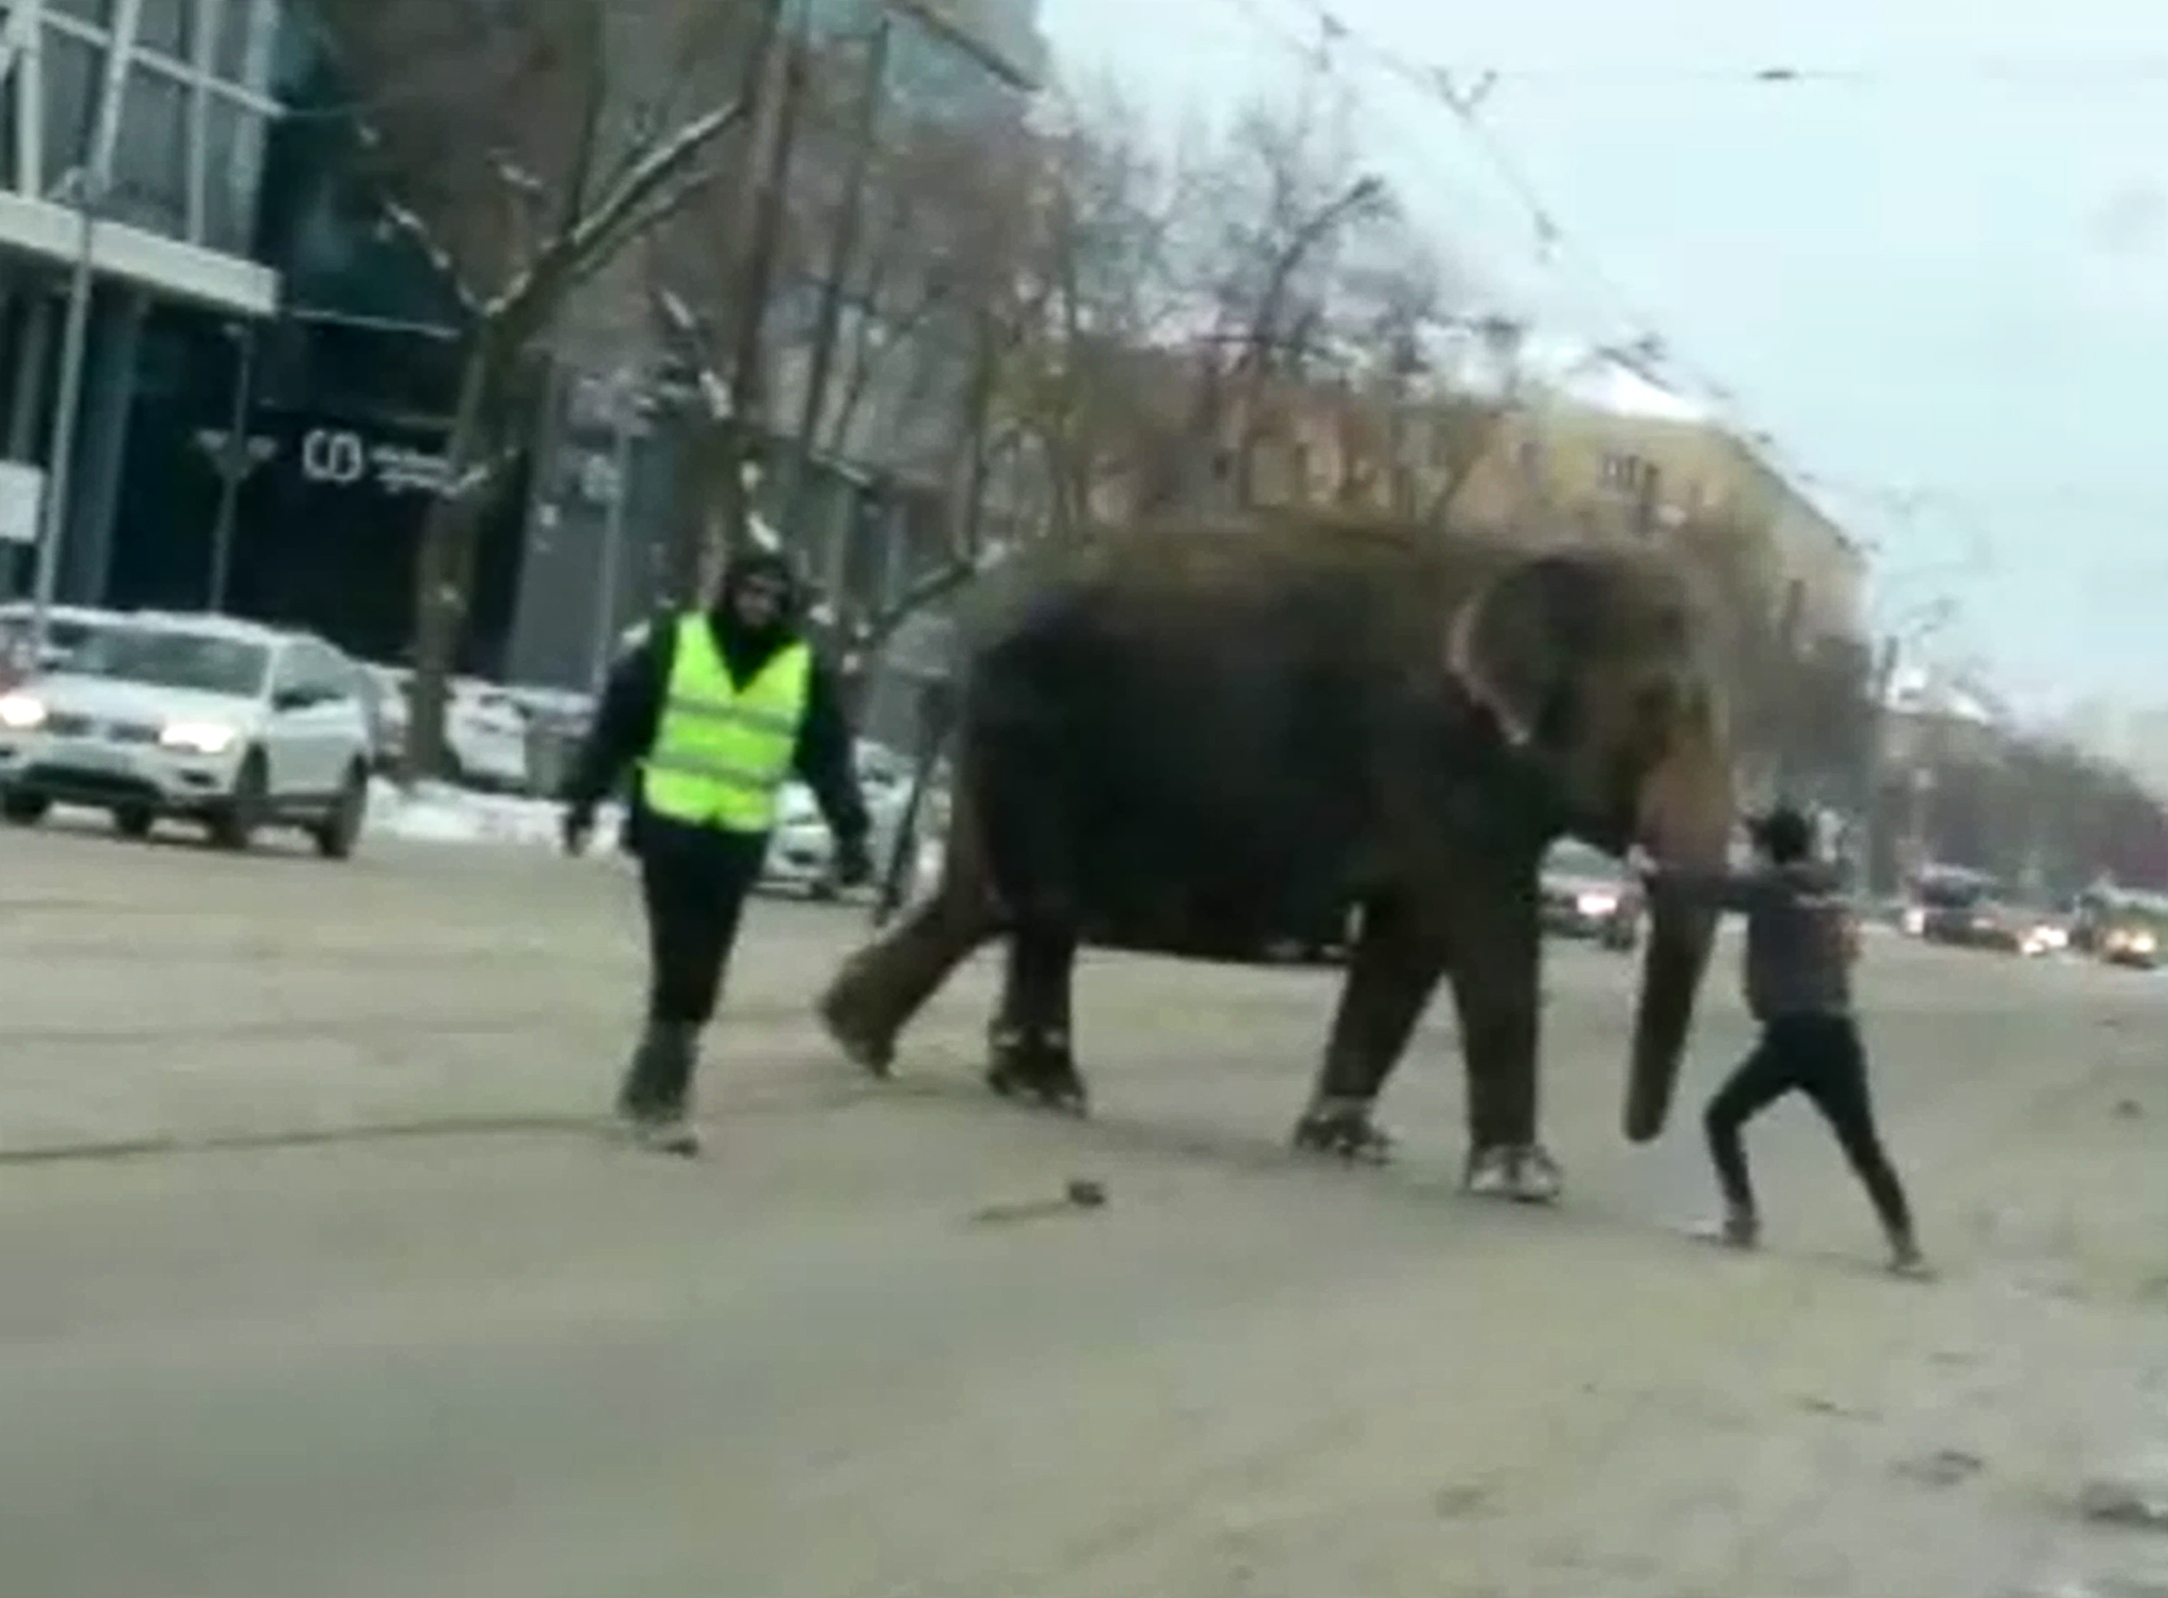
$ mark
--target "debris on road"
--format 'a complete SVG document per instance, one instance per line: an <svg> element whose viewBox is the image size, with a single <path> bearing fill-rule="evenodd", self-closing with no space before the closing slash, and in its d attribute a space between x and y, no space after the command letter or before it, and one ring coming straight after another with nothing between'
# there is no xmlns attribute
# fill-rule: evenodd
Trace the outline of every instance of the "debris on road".
<svg viewBox="0 0 2168 1598"><path fill-rule="evenodd" d="M1968 1479L1985 1469L1985 1461L1978 1455L1963 1449L1941 1448L1923 1456L1898 1463L1895 1472L1901 1478L1932 1487L1950 1487Z"/></svg>
<svg viewBox="0 0 2168 1598"><path fill-rule="evenodd" d="M1062 1197L991 1204L973 1211L970 1218L974 1224L1002 1224L1063 1214L1076 1211L1101 1209L1107 1202L1107 1190L1102 1182L1087 1178L1077 1178L1067 1181Z"/></svg>
<svg viewBox="0 0 2168 1598"><path fill-rule="evenodd" d="M2081 1518L2099 1524L2168 1533L2168 1458L2151 1460L2134 1470L2093 1478L2082 1485L2077 1499Z"/></svg>

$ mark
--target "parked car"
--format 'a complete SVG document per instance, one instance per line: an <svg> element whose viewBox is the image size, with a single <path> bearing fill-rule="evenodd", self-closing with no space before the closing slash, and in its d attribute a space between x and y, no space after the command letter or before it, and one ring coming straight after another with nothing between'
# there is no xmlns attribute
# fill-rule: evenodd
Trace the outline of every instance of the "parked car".
<svg viewBox="0 0 2168 1598"><path fill-rule="evenodd" d="M365 817L371 741L355 663L318 636L208 615L133 612L99 624L65 663L0 696L0 816L19 826L40 822L55 803L105 809L124 836L145 837L161 817L201 823L221 847L243 849L264 826L294 826L308 833L328 859L351 854Z"/></svg>
<svg viewBox="0 0 2168 1598"><path fill-rule="evenodd" d="M840 890L835 878L833 837L809 788L795 779L785 784L778 800L778 816L760 878L762 886L824 899L835 898ZM916 765L908 755L871 740L859 740L855 750L856 765L872 828L870 844L877 870L886 866L908 803ZM922 837L933 830L929 815L946 790L943 772L934 772L917 829ZM913 885L906 883L905 896L910 897Z"/></svg>
<svg viewBox="0 0 2168 1598"><path fill-rule="evenodd" d="M2143 970L2157 969L2168 948L2168 896L2101 887L2081 895L2074 908L2071 932L2072 946L2109 964Z"/></svg>
<svg viewBox="0 0 2168 1598"><path fill-rule="evenodd" d="M511 691L472 678L460 677L451 681L445 712L445 767L438 775L455 784L480 791L517 794L532 791L528 714ZM408 719L409 669L370 663L364 666L379 769L389 770L398 764L404 749Z"/></svg>
<svg viewBox="0 0 2168 1598"><path fill-rule="evenodd" d="M48 609L46 646L43 660L30 660L31 639L34 626L34 607L29 601L13 601L0 605L0 691L13 687L40 671L60 666L101 626L124 618L124 613L89 607L55 606Z"/></svg>
<svg viewBox="0 0 2168 1598"><path fill-rule="evenodd" d="M1607 949L1631 953L1638 945L1646 912L1645 895L1639 881L1624 862L1570 838L1554 845L1543 862L1540 883L1542 924L1546 932L1560 936L1594 940Z"/></svg>

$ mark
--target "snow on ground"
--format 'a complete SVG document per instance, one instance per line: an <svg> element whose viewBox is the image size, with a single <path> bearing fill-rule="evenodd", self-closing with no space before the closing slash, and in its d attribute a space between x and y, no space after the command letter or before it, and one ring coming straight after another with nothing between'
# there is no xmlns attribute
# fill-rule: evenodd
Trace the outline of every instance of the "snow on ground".
<svg viewBox="0 0 2168 1598"><path fill-rule="evenodd" d="M562 808L551 800L522 796L485 794L438 782L422 783L411 794L386 781L372 783L367 829L372 835L412 842L464 844L486 843L555 846L558 839ZM615 847L620 820L618 807L605 804L598 813L592 848L599 850Z"/></svg>

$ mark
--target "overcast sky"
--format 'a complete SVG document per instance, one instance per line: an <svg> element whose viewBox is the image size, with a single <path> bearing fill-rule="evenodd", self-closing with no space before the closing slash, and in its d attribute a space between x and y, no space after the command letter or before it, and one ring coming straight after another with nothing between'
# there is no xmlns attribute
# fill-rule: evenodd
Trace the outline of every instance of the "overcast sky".
<svg viewBox="0 0 2168 1598"><path fill-rule="evenodd" d="M1758 8L1729 0L1535 0L1479 9L1404 0L1340 0L1332 9L1355 37L1337 57L1364 92L1364 143L1438 235L1472 260L1501 298L1598 337L1617 334L1628 312L1671 339L1692 371L1736 394L1737 416L1777 437L1783 458L1830 485L1823 502L1879 549L1882 621L1953 589L1968 618L1956 645L1989 656L1996 680L2028 703L2078 695L2168 699L2168 9L2142 0L2059 0L2054 7L1936 0L1798 0ZM1065 74L1109 70L1169 117L1290 74L1289 39L1317 32L1304 0L1043 0L1045 25ZM1542 265L1528 212L1452 116L1380 67L1362 40L1469 81L1499 71L1482 115L1554 214L1570 245L1560 266ZM1830 70L1838 80L1757 85L1752 73L1769 66ZM1893 491L1920 496L1909 516L1888 508Z"/></svg>

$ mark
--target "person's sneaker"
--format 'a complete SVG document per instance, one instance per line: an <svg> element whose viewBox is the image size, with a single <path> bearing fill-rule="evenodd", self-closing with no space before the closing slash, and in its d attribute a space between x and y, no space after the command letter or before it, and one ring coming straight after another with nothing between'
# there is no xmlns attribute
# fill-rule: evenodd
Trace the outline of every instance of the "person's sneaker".
<svg viewBox="0 0 2168 1598"><path fill-rule="evenodd" d="M1707 1223L1696 1229L1695 1235L1703 1240L1737 1249L1754 1249L1759 1243L1759 1222L1752 1212L1728 1211L1722 1218Z"/></svg>
<svg viewBox="0 0 2168 1598"><path fill-rule="evenodd" d="M639 1145L649 1151L684 1156L699 1154L701 1145L698 1133L691 1121L682 1115L665 1115L644 1118L634 1122L634 1136Z"/></svg>
<svg viewBox="0 0 2168 1598"><path fill-rule="evenodd" d="M1893 1275L1920 1280L1932 1279L1934 1271L1916 1243L1908 1239L1892 1240L1888 1268Z"/></svg>

